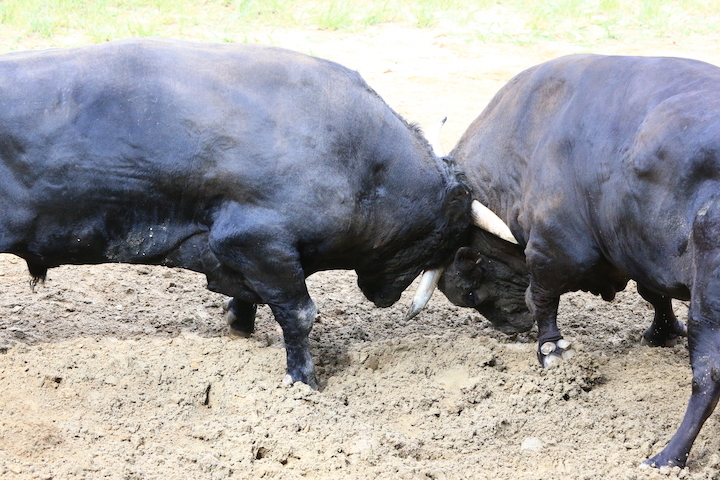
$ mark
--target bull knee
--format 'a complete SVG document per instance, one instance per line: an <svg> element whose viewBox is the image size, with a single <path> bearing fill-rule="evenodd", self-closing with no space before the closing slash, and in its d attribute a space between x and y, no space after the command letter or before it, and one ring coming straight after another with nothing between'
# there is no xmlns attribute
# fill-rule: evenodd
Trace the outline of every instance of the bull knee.
<svg viewBox="0 0 720 480"><path fill-rule="evenodd" d="M308 304L300 308L296 312L295 317L297 322L297 326L300 331L309 333L311 331L314 321L319 317L319 313L317 307L311 300Z"/></svg>

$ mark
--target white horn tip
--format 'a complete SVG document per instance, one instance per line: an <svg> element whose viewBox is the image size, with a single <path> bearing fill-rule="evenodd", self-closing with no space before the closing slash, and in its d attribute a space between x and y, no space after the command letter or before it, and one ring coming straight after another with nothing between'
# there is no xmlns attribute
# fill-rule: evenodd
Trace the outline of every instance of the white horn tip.
<svg viewBox="0 0 720 480"><path fill-rule="evenodd" d="M423 307L417 306L414 300L413 302L408 310L405 315L405 319L406 321L410 320L416 316L421 311Z"/></svg>
<svg viewBox="0 0 720 480"><path fill-rule="evenodd" d="M482 204L477 200L473 200L472 205L472 216L473 224L489 232L511 243L518 244L518 242L505 222L487 207Z"/></svg>
<svg viewBox="0 0 720 480"><path fill-rule="evenodd" d="M436 156L440 157L444 157L445 155L444 149L442 148L440 140L440 131L447 119L447 116L443 116L436 124L434 124L428 133L427 138L430 145L432 149Z"/></svg>
<svg viewBox="0 0 720 480"><path fill-rule="evenodd" d="M428 303L437 285L443 270L441 267L437 269L429 270L423 273L415 295L409 308L405 316L405 320L409 320L416 316Z"/></svg>

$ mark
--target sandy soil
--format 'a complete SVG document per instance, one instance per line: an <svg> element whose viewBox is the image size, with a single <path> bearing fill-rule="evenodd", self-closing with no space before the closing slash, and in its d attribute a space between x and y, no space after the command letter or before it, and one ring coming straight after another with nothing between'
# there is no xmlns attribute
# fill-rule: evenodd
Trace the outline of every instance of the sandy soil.
<svg viewBox="0 0 720 480"><path fill-rule="evenodd" d="M543 372L535 362L535 332L509 337L493 330L485 319L467 309L455 308L437 292L430 307L410 323L402 320L410 295L393 308L376 309L360 295L352 272L317 273L307 281L321 314L311 337L322 389L316 392L302 385L283 387L284 357L280 332L266 307L259 308L258 331L250 340L226 338L221 296L207 291L202 275L155 267L116 265L52 269L47 283L31 290L24 264L15 257L0 254L0 477L11 479L222 479L226 478L403 479L587 479L720 478L719 416L711 416L696 443L687 469L658 472L638 468L639 462L662 448L678 426L690 392L690 371L685 340L673 348L653 349L638 345L640 336L653 314L631 286L610 304L586 294L569 294L561 300L561 329L577 346L578 354L562 366ZM689 37L635 42L600 40L591 48L555 41L524 45L471 43L442 30L419 30L386 25L360 34L286 31L258 32L256 38L335 60L359 70L387 101L409 120L427 124L446 114L450 117L442 137L448 149L499 88L520 70L562 54L578 52L679 55L720 63L717 39ZM688 306L677 302L678 316L685 318Z"/></svg>

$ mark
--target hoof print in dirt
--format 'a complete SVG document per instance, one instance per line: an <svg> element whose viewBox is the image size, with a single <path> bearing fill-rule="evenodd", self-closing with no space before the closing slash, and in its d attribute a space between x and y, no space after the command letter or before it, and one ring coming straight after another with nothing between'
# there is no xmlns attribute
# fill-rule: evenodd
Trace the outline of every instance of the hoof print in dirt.
<svg viewBox="0 0 720 480"><path fill-rule="evenodd" d="M563 360L569 360L574 355L575 351L571 348L572 346L571 342L561 338L558 342L547 342L543 343L538 352L538 357L543 368L550 368L558 364Z"/></svg>

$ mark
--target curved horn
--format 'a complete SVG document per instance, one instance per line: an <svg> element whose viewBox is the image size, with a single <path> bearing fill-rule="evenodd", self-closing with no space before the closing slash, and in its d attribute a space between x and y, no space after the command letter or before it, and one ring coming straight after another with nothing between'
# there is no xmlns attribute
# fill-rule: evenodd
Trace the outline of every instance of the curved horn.
<svg viewBox="0 0 720 480"><path fill-rule="evenodd" d="M441 145L440 140L440 131L447 119L447 115L446 117L441 118L440 121L432 125L427 135L427 140L436 156L441 157L445 156L445 152Z"/></svg>
<svg viewBox="0 0 720 480"><path fill-rule="evenodd" d="M406 315L404 320L409 320L416 316L427 304L438 283L440 277L443 271L443 267L431 270L427 270L422 274L418 288Z"/></svg>
<svg viewBox="0 0 720 480"><path fill-rule="evenodd" d="M488 208L476 200L473 200L472 205L472 221L474 225L495 235L511 243L518 244L518 242L505 222Z"/></svg>

